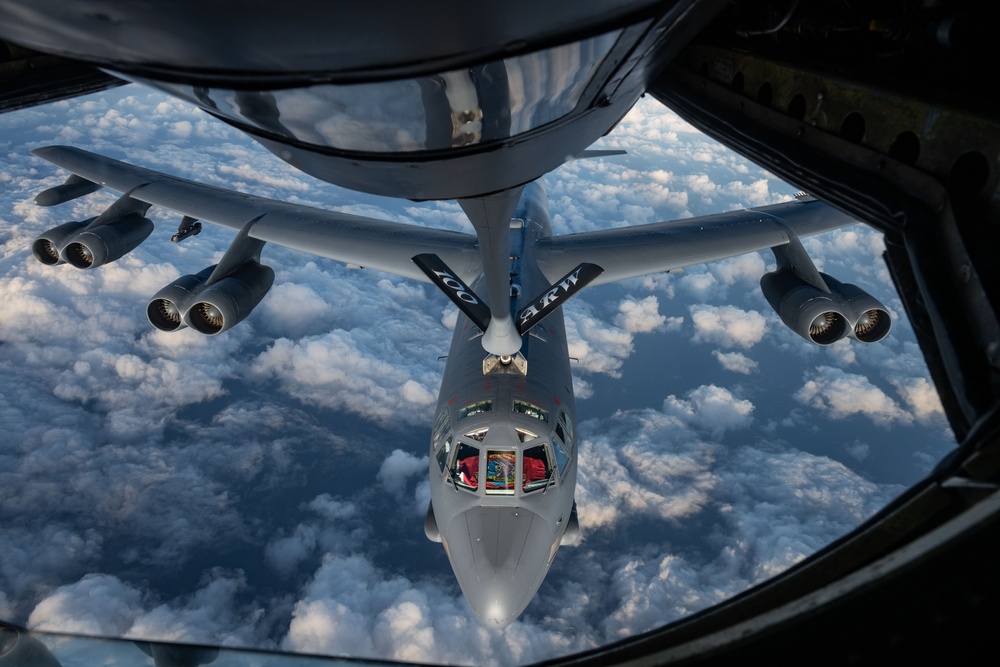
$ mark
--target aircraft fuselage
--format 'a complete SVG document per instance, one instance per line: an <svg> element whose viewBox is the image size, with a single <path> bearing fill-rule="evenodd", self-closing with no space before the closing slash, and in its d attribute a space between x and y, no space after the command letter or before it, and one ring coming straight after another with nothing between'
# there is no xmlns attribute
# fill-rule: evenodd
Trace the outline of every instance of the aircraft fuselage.
<svg viewBox="0 0 1000 667"><path fill-rule="evenodd" d="M577 461L575 410L568 346L560 308L523 336L521 351L527 368L495 359L485 365L480 331L465 315L459 314L438 401L430 454L430 470L433 523L443 544L466 599L484 625L496 628L507 626L525 609L540 585L573 516ZM532 298L550 285L532 258L534 242L551 234L544 189L539 182L527 185L511 222L511 299L514 312L528 305Z"/></svg>

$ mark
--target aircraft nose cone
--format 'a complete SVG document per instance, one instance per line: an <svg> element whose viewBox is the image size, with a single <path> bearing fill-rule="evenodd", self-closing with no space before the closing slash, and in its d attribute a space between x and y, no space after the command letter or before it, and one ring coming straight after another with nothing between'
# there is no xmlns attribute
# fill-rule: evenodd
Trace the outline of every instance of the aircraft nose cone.
<svg viewBox="0 0 1000 667"><path fill-rule="evenodd" d="M531 511L517 507L476 507L461 514L452 521L445 536L453 569L465 597L474 612L483 624L492 629L501 629L515 620L532 599L547 571L556 535L546 521Z"/></svg>
<svg viewBox="0 0 1000 667"><path fill-rule="evenodd" d="M508 586L494 584L488 585L478 584L473 592L465 595L470 606L484 625L491 629L504 629L520 614L518 592L513 590Z"/></svg>

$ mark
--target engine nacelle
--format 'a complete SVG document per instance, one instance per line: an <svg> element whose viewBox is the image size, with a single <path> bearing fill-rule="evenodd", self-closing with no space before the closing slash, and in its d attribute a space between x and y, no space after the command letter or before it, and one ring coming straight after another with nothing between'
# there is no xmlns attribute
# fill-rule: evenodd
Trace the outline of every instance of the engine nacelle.
<svg viewBox="0 0 1000 667"><path fill-rule="evenodd" d="M582 541L582 536L579 523L576 500L574 500L566 530L561 538L560 545L565 546L578 546Z"/></svg>
<svg viewBox="0 0 1000 667"><path fill-rule="evenodd" d="M149 321L156 329L163 331L176 331L187 326L184 322L184 315L192 304L217 265L213 265L196 274L191 274L182 276L157 292L147 305L146 313Z"/></svg>
<svg viewBox="0 0 1000 667"><path fill-rule="evenodd" d="M887 335L891 328L891 319L884 305L871 295L855 285L842 283L828 275L820 273L828 285L840 299L846 316L852 327L848 334L853 338L865 343L871 343L880 341Z"/></svg>
<svg viewBox="0 0 1000 667"><path fill-rule="evenodd" d="M36 259L46 265L57 265L64 262L60 255L60 249L66 244L68 240L75 236L96 218L91 218L84 221L68 222L46 231L35 240L32 245L32 252Z"/></svg>
<svg viewBox="0 0 1000 667"><path fill-rule="evenodd" d="M133 250L149 236L153 229L153 222L137 213L131 213L118 219L78 233L69 240L60 250L61 259L80 269L95 268L116 260Z"/></svg>
<svg viewBox="0 0 1000 667"><path fill-rule="evenodd" d="M442 539L436 521L432 504L429 504L425 518L424 529L427 539L436 543L442 543Z"/></svg>
<svg viewBox="0 0 1000 667"><path fill-rule="evenodd" d="M187 310L183 321L189 326L205 335L215 335L227 330L244 319L260 302L273 284L274 274L273 269L254 260L249 260L230 274L200 291L197 296L197 301Z"/></svg>
<svg viewBox="0 0 1000 667"><path fill-rule="evenodd" d="M764 274L760 281L762 292L769 303L787 326L805 339L820 345L829 345L848 335L850 326L842 305L836 295L827 293L806 282L786 268Z"/></svg>
<svg viewBox="0 0 1000 667"><path fill-rule="evenodd" d="M226 276L206 285L218 265L210 266L196 274L182 276L157 292L147 305L147 317L153 326L162 331L175 331L189 326L205 335L213 335L223 332L243 320L260 302L273 284L274 273L271 268L251 259Z"/></svg>

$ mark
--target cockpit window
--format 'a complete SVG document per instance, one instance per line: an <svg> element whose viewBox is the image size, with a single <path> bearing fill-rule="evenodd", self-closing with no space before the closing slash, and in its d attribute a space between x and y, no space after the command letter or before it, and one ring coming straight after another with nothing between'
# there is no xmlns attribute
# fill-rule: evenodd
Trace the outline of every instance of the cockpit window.
<svg viewBox="0 0 1000 667"><path fill-rule="evenodd" d="M549 416L548 412L537 405L528 401L515 400L513 404L513 411L542 421L548 424L549 420Z"/></svg>
<svg viewBox="0 0 1000 667"><path fill-rule="evenodd" d="M468 417L478 414L491 411L492 409L492 400L484 400L465 406L458 411L458 420L460 421Z"/></svg>
<svg viewBox="0 0 1000 667"><path fill-rule="evenodd" d="M558 421L556 425L555 434L553 441L557 466L561 474L565 473L573 447L572 430L571 420L569 420L565 412L560 412Z"/></svg>
<svg viewBox="0 0 1000 667"><path fill-rule="evenodd" d="M453 438L450 433L450 425L449 412L446 407L436 418L432 429L431 448L432 455L436 456L439 466L442 471L446 468L449 456L453 448L452 447Z"/></svg>
<svg viewBox="0 0 1000 667"><path fill-rule="evenodd" d="M522 488L525 493L545 488L548 484L552 477L552 469L547 449L544 444L524 450L522 466L523 470L522 479Z"/></svg>
<svg viewBox="0 0 1000 667"><path fill-rule="evenodd" d="M453 481L457 487L475 491L479 488L478 480L479 474L479 448L463 443L459 443L454 465L451 472Z"/></svg>
<svg viewBox="0 0 1000 667"><path fill-rule="evenodd" d="M498 451L488 450L487 455L486 490L487 494L513 495L515 491L516 467L516 451Z"/></svg>
<svg viewBox="0 0 1000 667"><path fill-rule="evenodd" d="M465 433L465 437L481 442L484 440L489 430L489 427L485 427Z"/></svg>
<svg viewBox="0 0 1000 667"><path fill-rule="evenodd" d="M446 408L436 417L432 430L431 446L433 451L439 447L448 429L450 423L448 409Z"/></svg>
<svg viewBox="0 0 1000 667"><path fill-rule="evenodd" d="M448 463L449 456L453 449L453 440L450 434L444 440L443 444L437 451L436 458L441 470L444 471Z"/></svg>
<svg viewBox="0 0 1000 667"><path fill-rule="evenodd" d="M339 150L394 153L445 149L505 140L561 118L577 107L587 86L621 34L618 30L574 42L470 67L406 79L348 84L321 83L303 87L271 90L237 90L142 80L146 83L183 98L216 115L298 143Z"/></svg>
<svg viewBox="0 0 1000 667"><path fill-rule="evenodd" d="M565 427L566 443L572 447L574 440L573 426L565 411L560 411L559 418L559 422Z"/></svg>
<svg viewBox="0 0 1000 667"><path fill-rule="evenodd" d="M569 460L569 451L564 443L558 439L554 439L556 464L561 474L565 472L567 468Z"/></svg>
<svg viewBox="0 0 1000 667"><path fill-rule="evenodd" d="M515 428L516 432L520 442L525 442L531 440L537 439L538 435L532 432L525 429L519 428Z"/></svg>

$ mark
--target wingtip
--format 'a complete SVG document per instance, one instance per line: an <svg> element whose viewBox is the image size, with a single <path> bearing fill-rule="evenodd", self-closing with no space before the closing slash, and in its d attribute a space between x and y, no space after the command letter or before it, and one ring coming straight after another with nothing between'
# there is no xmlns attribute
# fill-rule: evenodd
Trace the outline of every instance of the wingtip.
<svg viewBox="0 0 1000 667"><path fill-rule="evenodd" d="M70 148L70 147L59 145L53 145L49 146L44 146L33 149L29 152L36 156L45 159L46 155Z"/></svg>

